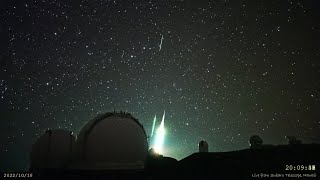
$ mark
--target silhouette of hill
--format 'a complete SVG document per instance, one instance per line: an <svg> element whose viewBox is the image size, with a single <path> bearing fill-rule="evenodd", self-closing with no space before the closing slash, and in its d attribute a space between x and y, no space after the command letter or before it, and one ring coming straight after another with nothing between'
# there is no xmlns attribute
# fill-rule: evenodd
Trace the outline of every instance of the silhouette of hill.
<svg viewBox="0 0 320 180"><path fill-rule="evenodd" d="M255 173L267 173L271 174L280 173L288 173L293 171L286 170L286 166L295 165L305 166L310 165L319 165L320 155L320 145L318 144L302 144L300 145L281 145L277 146L267 145L257 148L246 149L238 151L215 153L195 153L188 157L179 161L177 168L177 174L188 177L192 176L215 177L237 177L250 178Z"/></svg>
<svg viewBox="0 0 320 180"><path fill-rule="evenodd" d="M54 178L63 177L81 179L102 179L106 178L111 179L177 179L183 178L188 179L253 179L253 176L261 176L260 172L270 176L272 175L280 177L285 176L281 179L287 179L286 174L294 175L298 174L302 175L307 174L311 176L318 175L319 171L320 153L320 144L299 144L295 145L264 145L258 148L253 148L236 151L226 152L205 152L195 153L179 161L169 157L164 157L160 155L156 156L149 156L146 161L145 170L116 170L112 171L96 170L52 170L48 171L44 170L34 174L40 178L52 177ZM315 170L309 170L309 166L315 165ZM262 177L255 177L260 179Z"/></svg>

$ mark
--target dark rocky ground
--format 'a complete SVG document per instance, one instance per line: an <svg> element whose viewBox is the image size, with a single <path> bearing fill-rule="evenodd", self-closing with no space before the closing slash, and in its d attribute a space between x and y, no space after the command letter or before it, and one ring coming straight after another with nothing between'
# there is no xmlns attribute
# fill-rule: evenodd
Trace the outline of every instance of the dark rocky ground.
<svg viewBox="0 0 320 180"><path fill-rule="evenodd" d="M278 145L280 146L265 145L261 147L228 152L195 153L179 161L169 157L155 156L149 157L147 161L145 170L137 171L128 171L124 170L118 171L89 171L67 170L42 170L37 172L33 172L33 177L41 179L125 179L182 179L261 179L261 173L270 178L271 175L278 176L276 179L294 179L301 175L300 179L320 179L320 175L319 171L320 165L320 144L299 144L295 145ZM309 165L315 165L316 170L309 170ZM312 177L305 177L308 175Z"/></svg>

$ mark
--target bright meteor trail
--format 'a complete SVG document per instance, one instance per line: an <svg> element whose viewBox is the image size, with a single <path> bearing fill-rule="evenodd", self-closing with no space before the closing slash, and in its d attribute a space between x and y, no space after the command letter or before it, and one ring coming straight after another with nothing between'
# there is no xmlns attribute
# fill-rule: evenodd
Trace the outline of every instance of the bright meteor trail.
<svg viewBox="0 0 320 180"><path fill-rule="evenodd" d="M162 35L160 44L159 45L159 51L161 51L163 39L164 39L163 35Z"/></svg>
<svg viewBox="0 0 320 180"><path fill-rule="evenodd" d="M150 138L152 138L154 133L155 126L156 120L156 114L153 121L153 122L151 134Z"/></svg>
<svg viewBox="0 0 320 180"><path fill-rule="evenodd" d="M165 136L165 132L164 121L165 117L165 113L164 111L163 117L161 123L156 132L156 135L154 143L154 147L153 147L155 151L156 152L160 154L164 153L163 152L163 148Z"/></svg>

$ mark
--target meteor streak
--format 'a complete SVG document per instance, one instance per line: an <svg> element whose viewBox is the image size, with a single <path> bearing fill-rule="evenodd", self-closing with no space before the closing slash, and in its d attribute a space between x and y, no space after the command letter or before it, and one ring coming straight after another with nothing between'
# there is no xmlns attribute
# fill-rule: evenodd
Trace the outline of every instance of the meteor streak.
<svg viewBox="0 0 320 180"><path fill-rule="evenodd" d="M163 39L164 39L163 35L162 34L161 41L159 47L159 51L161 51Z"/></svg>
<svg viewBox="0 0 320 180"><path fill-rule="evenodd" d="M156 120L156 114L153 121L153 122L151 134L150 138L152 138L154 133L155 126Z"/></svg>
<svg viewBox="0 0 320 180"><path fill-rule="evenodd" d="M160 154L164 153L163 152L163 148L165 135L164 118L165 120L165 110L164 112L161 123L156 132L155 142L154 147L155 152L156 152Z"/></svg>

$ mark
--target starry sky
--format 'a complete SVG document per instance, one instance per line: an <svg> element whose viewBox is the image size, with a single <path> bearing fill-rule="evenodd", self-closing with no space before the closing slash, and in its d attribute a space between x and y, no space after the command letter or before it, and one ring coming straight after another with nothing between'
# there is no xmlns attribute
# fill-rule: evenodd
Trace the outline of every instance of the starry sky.
<svg viewBox="0 0 320 180"><path fill-rule="evenodd" d="M301 1L297 0L247 1L216 0L212 1L170 0L121 1L117 0L0 0L0 116L1 120L0 135L0 170L26 170L28 166L28 156L33 142L47 129L59 128L71 130L77 134L83 125L99 113L116 110L129 112L143 124L147 133L150 134L154 114L160 119L165 109L166 113L165 124L166 128L165 155L180 159L196 152L198 142L203 139L209 142L209 151L229 151L247 148L250 135L259 134L266 144L287 144L286 135L294 135L305 143L320 142L320 11L320 2L316 0Z"/></svg>

